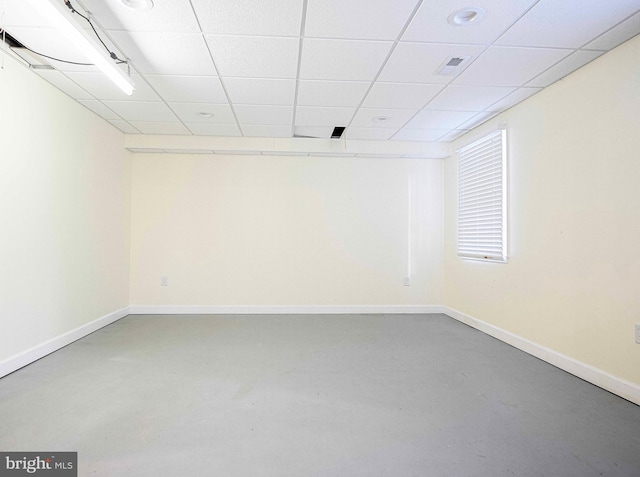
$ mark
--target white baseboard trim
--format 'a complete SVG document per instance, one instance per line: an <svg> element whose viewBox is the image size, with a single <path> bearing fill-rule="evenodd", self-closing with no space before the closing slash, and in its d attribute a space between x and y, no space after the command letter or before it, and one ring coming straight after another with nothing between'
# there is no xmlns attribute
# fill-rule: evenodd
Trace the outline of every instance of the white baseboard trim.
<svg viewBox="0 0 640 477"><path fill-rule="evenodd" d="M542 360L569 373L636 404L640 405L640 386L612 375L604 371L565 355L540 345L507 331L454 309L443 307L443 313L455 319Z"/></svg>
<svg viewBox="0 0 640 477"><path fill-rule="evenodd" d="M325 305L311 306L307 305L295 306L279 306L275 305L257 306L193 306L171 305L162 306L148 305L131 305L128 312L133 315L156 314L409 314L444 313L444 307L435 305Z"/></svg>
<svg viewBox="0 0 640 477"><path fill-rule="evenodd" d="M118 310L56 337L0 362L0 377L5 376L51 353L120 319L129 314L129 306Z"/></svg>

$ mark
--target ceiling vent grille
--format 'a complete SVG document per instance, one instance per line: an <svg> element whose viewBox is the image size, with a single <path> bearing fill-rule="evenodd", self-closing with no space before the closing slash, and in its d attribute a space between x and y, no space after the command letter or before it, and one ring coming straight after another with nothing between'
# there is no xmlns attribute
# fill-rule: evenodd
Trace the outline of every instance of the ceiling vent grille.
<svg viewBox="0 0 640 477"><path fill-rule="evenodd" d="M471 56L451 56L446 59L441 66L437 69L435 73L439 75L448 76L453 76L459 74L463 70Z"/></svg>

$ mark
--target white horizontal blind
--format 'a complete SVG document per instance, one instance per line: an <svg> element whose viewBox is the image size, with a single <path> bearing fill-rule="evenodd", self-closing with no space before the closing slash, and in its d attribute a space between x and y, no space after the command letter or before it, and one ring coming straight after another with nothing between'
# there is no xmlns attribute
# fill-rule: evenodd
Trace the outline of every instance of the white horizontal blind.
<svg viewBox="0 0 640 477"><path fill-rule="evenodd" d="M465 258L507 262L506 232L506 131L498 130L466 146L459 150L459 190L458 213L458 255Z"/></svg>

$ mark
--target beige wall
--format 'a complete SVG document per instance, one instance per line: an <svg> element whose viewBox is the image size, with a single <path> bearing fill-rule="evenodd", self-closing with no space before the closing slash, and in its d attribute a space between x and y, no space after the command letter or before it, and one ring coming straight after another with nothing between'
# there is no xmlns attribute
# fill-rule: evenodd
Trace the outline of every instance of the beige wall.
<svg viewBox="0 0 640 477"><path fill-rule="evenodd" d="M131 305L198 305L202 306L251 305L412 305L441 304L443 267L443 160L249 156L166 155L137 154L133 161ZM412 270L411 287L402 286L409 266ZM161 275L169 276L169 287L160 287ZM411 260L409 256L408 234L411 234Z"/></svg>
<svg viewBox="0 0 640 477"><path fill-rule="evenodd" d="M634 323L640 323L640 102L640 36L636 38L496 118L489 124L457 141L456 147L502 122L508 124L509 156L509 264L463 261L456 256L457 161L454 157L447 160L445 185L446 201L445 303L450 307L634 383L640 384L640 345L634 343Z"/></svg>
<svg viewBox="0 0 640 477"><path fill-rule="evenodd" d="M129 221L130 174L127 153L123 148L123 134L34 74L7 57L0 76L0 222L0 362L128 305Z"/></svg>

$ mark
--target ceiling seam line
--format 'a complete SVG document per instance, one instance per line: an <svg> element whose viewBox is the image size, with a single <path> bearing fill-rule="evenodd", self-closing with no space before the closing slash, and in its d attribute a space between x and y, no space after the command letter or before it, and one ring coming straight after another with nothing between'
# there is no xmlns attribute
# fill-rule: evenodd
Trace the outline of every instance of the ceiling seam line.
<svg viewBox="0 0 640 477"><path fill-rule="evenodd" d="M242 137L246 137L239 121L235 110L222 76L221 72L217 66L214 58L209 44L204 33L197 14L193 4L192 0L188 0L195 18L199 30L212 63L217 74L218 80L219 80L229 107ZM205 124L214 124L212 123L202 123Z"/></svg>
<svg viewBox="0 0 640 477"><path fill-rule="evenodd" d="M409 16L403 27L398 34L385 58L382 63L377 73L373 78L359 104L357 105L354 113L346 127L347 132L358 112L362 107L378 79L384 70L388 62L398 45L402 37L412 22L419 9L423 6L424 0L419 0L415 6L412 12ZM393 135L388 139L389 141Z"/></svg>
<svg viewBox="0 0 640 477"><path fill-rule="evenodd" d="M292 139L295 135L297 104L299 88L302 57L306 26L306 21L308 2L307 0L303 0L301 24L300 28L299 45L297 68L294 91L292 119L291 132L291 137Z"/></svg>

